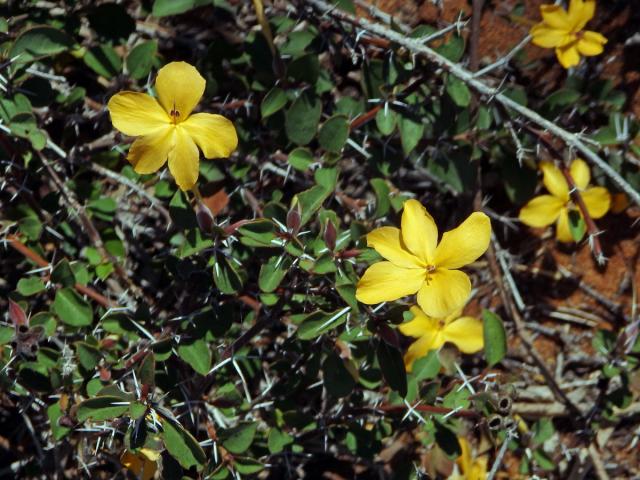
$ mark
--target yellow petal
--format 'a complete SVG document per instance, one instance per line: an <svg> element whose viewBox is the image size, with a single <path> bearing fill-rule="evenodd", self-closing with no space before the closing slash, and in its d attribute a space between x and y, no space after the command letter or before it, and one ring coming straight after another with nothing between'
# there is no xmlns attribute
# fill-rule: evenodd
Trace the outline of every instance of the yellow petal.
<svg viewBox="0 0 640 480"><path fill-rule="evenodd" d="M469 278L465 273L458 270L450 270L438 268L435 272L429 274L428 282L424 282L417 295L417 302L426 315L435 318L445 318L452 312L457 309L462 308L467 301L469 297L471 289L471 283Z"/></svg>
<svg viewBox="0 0 640 480"><path fill-rule="evenodd" d="M566 11L558 5L541 5L540 8L541 15L544 23L553 28L566 31L567 32L570 30L569 17Z"/></svg>
<svg viewBox="0 0 640 480"><path fill-rule="evenodd" d="M175 128L175 146L169 155L169 161L168 163L169 169L175 180L179 188L184 191L189 190L194 186L197 180L199 172L199 154L197 146L193 140L180 125Z"/></svg>
<svg viewBox="0 0 640 480"><path fill-rule="evenodd" d="M410 310L414 317L413 319L398 326L399 329L403 335L412 337L419 338L428 333L433 332L438 329L439 322L435 319L428 317L418 306L413 306Z"/></svg>
<svg viewBox="0 0 640 480"><path fill-rule="evenodd" d="M551 195L543 195L535 197L524 206L520 211L519 218L524 224L535 228L544 227L550 225L556 221L565 203L556 197Z"/></svg>
<svg viewBox="0 0 640 480"><path fill-rule="evenodd" d="M590 31L584 31L582 36L578 42L577 46L578 50L582 55L587 56L593 56L601 54L604 50L604 46L607 42L607 39L602 35L596 32Z"/></svg>
<svg viewBox="0 0 640 480"><path fill-rule="evenodd" d="M540 168L543 173L543 184L551 194L564 201L569 201L569 196L568 185L561 171L552 162L542 161L540 164Z"/></svg>
<svg viewBox="0 0 640 480"><path fill-rule="evenodd" d="M556 48L556 54L559 61L562 66L566 69L573 67L578 65L580 61L580 57L579 52L577 46L578 41L574 41L568 45Z"/></svg>
<svg viewBox="0 0 640 480"><path fill-rule="evenodd" d="M436 250L434 262L438 268L453 269L459 268L472 262L484 254L488 247L491 235L491 224L488 216L481 212L473 212L465 221L456 228L450 231L444 233L443 237Z"/></svg>
<svg viewBox="0 0 640 480"><path fill-rule="evenodd" d="M594 219L602 218L609 210L611 203L611 196L608 190L603 187L592 187L582 192L581 194L589 215Z"/></svg>
<svg viewBox="0 0 640 480"><path fill-rule="evenodd" d="M557 223L556 228L556 238L558 241L567 243L574 242L574 239L572 235L569 227L569 223L568 210L565 208L563 208L560 213Z"/></svg>
<svg viewBox="0 0 640 480"><path fill-rule="evenodd" d="M438 232L437 227L433 219L422 204L416 200L412 199L405 202L401 222L402 238L405 244L412 253L425 263L429 263L433 258L437 243Z"/></svg>
<svg viewBox="0 0 640 480"><path fill-rule="evenodd" d="M590 170L587 164L581 159L577 158L571 163L570 168L570 174L579 190L584 190L588 185L590 181Z"/></svg>
<svg viewBox="0 0 640 480"><path fill-rule="evenodd" d="M185 121L202 97L206 84L205 80L193 66L185 62L171 62L159 70L156 80L155 86L159 99L160 103L167 113L174 112L174 116L177 122Z"/></svg>
<svg viewBox="0 0 640 480"><path fill-rule="evenodd" d="M404 357L405 368L407 372L411 372L413 364L416 360L427 355L432 350L440 349L444 343L443 337L439 331L434 331L429 333L428 333L418 339L410 345Z"/></svg>
<svg viewBox="0 0 640 480"><path fill-rule="evenodd" d="M233 151L237 148L238 140L235 127L232 122L223 116L205 113L198 113L191 116L185 121L181 125L193 139L203 152L204 156L208 159L229 157Z"/></svg>
<svg viewBox="0 0 640 480"><path fill-rule="evenodd" d="M595 0L571 0L569 5L568 18L573 32L577 32L583 29L586 24L593 18L595 12L596 4Z"/></svg>
<svg viewBox="0 0 640 480"><path fill-rule="evenodd" d="M445 326L443 330L443 335L446 342L450 342L457 346L460 351L468 354L477 352L482 349L484 345L483 330L483 324L478 318L468 317L461 317Z"/></svg>
<svg viewBox="0 0 640 480"><path fill-rule="evenodd" d="M463 437L458 437L458 441L461 449L461 455L456 459L456 463L458 464L463 474L467 477L471 471L472 463L472 459L470 446L467 440Z"/></svg>
<svg viewBox="0 0 640 480"><path fill-rule="evenodd" d="M367 269L358 283L356 291L356 298L361 302L367 304L375 304L387 301L393 301L408 295L416 293L420 288L424 281L426 274L426 270L422 269L408 269L396 266L390 262L385 261L374 264Z"/></svg>
<svg viewBox="0 0 640 480"><path fill-rule="evenodd" d="M147 94L127 91L123 91L116 94L111 97L107 105L113 126L125 135L134 136L140 136L152 133L170 123L170 118L154 98Z"/></svg>
<svg viewBox="0 0 640 480"><path fill-rule="evenodd" d="M408 251L402 241L400 229L393 227L382 227L373 231L367 235L367 245L375 249L383 257L397 266L407 268L423 268L427 266Z"/></svg>
<svg viewBox="0 0 640 480"><path fill-rule="evenodd" d="M553 48L565 45L573 40L572 36L564 30L560 30L549 26L543 23L539 23L531 28L530 33L532 36L532 43L543 48Z"/></svg>
<svg viewBox="0 0 640 480"><path fill-rule="evenodd" d="M157 463L149 459L144 455L136 454L126 449L121 456L120 459L122 465L139 478L143 480L149 480L153 478L157 469Z"/></svg>
<svg viewBox="0 0 640 480"><path fill-rule="evenodd" d="M167 160L169 154L173 148L175 143L175 128L168 125L150 134L140 137L134 141L130 148L126 159L133 165L135 171L140 174L147 174L155 172L161 168Z"/></svg>
<svg viewBox="0 0 640 480"><path fill-rule="evenodd" d="M487 457L482 457L474 460L469 480L486 480L487 476L487 469L488 461Z"/></svg>

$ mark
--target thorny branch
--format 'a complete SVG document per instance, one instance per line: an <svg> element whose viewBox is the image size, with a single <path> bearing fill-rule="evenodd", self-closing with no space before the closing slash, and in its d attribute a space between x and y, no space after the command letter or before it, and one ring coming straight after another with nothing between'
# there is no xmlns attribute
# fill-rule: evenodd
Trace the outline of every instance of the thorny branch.
<svg viewBox="0 0 640 480"><path fill-rule="evenodd" d="M420 40L412 39L385 26L365 19L356 17L339 9L323 0L304 0L307 4L311 5L325 15L329 15L341 21L357 26L382 38L399 45L416 54L421 54L444 70L450 73L487 98L487 102L494 101L512 110L521 115L531 122L546 130L563 141L568 147L576 149L588 160L597 166L623 191L640 207L640 193L636 190L602 158L582 141L579 134L570 132L553 122L546 119L536 112L522 105L500 92L499 88L492 87L477 78L475 74L469 71L460 65L449 60L424 44Z"/></svg>

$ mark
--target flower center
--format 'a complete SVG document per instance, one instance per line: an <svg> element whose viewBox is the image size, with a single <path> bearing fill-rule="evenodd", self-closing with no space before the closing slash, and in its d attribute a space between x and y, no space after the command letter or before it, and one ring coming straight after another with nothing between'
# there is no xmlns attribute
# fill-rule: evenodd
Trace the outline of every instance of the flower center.
<svg viewBox="0 0 640 480"><path fill-rule="evenodd" d="M180 118L180 112L176 110L174 107L169 113L172 120L172 123L176 124L179 122Z"/></svg>
<svg viewBox="0 0 640 480"><path fill-rule="evenodd" d="M430 265L430 264L426 266L426 270L427 274L425 280L425 282L428 284L426 285L430 284L431 278L430 274L434 273L435 272L437 268L435 265Z"/></svg>

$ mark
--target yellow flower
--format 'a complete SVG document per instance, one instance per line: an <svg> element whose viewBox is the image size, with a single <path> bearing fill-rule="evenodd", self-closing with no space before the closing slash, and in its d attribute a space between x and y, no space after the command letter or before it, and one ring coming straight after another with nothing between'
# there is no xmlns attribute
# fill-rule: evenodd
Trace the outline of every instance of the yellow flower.
<svg viewBox="0 0 640 480"><path fill-rule="evenodd" d="M127 158L133 165L135 171L141 174L153 173L160 169L168 159L169 169L181 190L192 189L197 180L199 171L199 147L207 159L228 157L238 145L237 134L231 121L222 116L205 113L190 114L204 94L206 82L194 67L184 62L172 62L160 69L157 76L155 87L158 98L142 93L127 91L120 92L111 97L107 105L114 127L126 135L139 137L131 146Z"/></svg>
<svg viewBox="0 0 640 480"><path fill-rule="evenodd" d="M361 303L372 304L395 300L417 292L417 302L426 314L435 318L443 318L465 304L470 294L471 284L468 276L457 269L474 261L484 253L488 247L491 230L489 218L481 212L474 212L458 227L444 234L438 245L438 230L433 218L417 200L409 200L404 203L401 228L387 227L378 228L367 235L368 246L373 247L386 261L375 263L367 269L357 286L356 297Z"/></svg>
<svg viewBox="0 0 640 480"><path fill-rule="evenodd" d="M563 67L567 69L577 65L580 61L580 55L587 56L594 56L602 53L607 40L604 36L597 32L591 31L582 31L586 24L594 15L596 4L595 0L571 0L567 11L558 5L541 5L542 22L533 26L530 31L535 45L545 48L555 48L557 58Z"/></svg>
<svg viewBox="0 0 640 480"><path fill-rule="evenodd" d="M142 448L139 453L135 453L129 450L125 450L120 457L121 464L140 479L143 480L149 480L153 478L157 470L157 461L160 457L160 453L150 449Z"/></svg>
<svg viewBox="0 0 640 480"><path fill-rule="evenodd" d="M569 212L578 210L571 200L568 184L562 173L553 163L544 161L539 164L543 174L543 184L552 195L541 195L532 199L521 209L519 217L522 222L531 227L546 227L557 221L556 230L556 238L562 242L570 242L574 240L569 227ZM582 159L575 159L570 166L570 173L590 215L595 220L605 215L609 209L611 201L611 197L607 189L603 187L595 187L587 188L590 180L590 169Z"/></svg>
<svg viewBox="0 0 640 480"><path fill-rule="evenodd" d="M415 360L427 355L429 351L439 349L447 342L453 343L462 352L471 354L477 352L484 347L483 326L481 321L475 318L467 316L461 316L461 310L458 310L444 318L434 318L427 315L417 306L413 306L410 310L415 317L408 322L401 324L398 329L405 335L418 339L410 346L404 358L406 370L410 373Z"/></svg>
<svg viewBox="0 0 640 480"><path fill-rule="evenodd" d="M487 476L487 457L483 456L479 458L474 458L472 455L470 446L466 439L462 437L457 437L462 451L456 462L462 474L455 474L450 476L448 480L485 480Z"/></svg>

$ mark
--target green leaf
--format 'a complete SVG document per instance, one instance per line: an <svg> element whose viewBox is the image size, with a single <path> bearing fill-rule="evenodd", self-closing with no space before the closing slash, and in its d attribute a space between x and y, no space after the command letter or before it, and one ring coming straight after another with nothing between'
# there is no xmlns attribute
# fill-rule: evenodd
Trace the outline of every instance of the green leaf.
<svg viewBox="0 0 640 480"><path fill-rule="evenodd" d="M321 168L316 171L314 175L317 185L308 190L297 194L294 198L294 205L296 200L301 209L301 226L307 223L315 214L325 201L333 192L337 183L338 173L337 168Z"/></svg>
<svg viewBox="0 0 640 480"><path fill-rule="evenodd" d="M161 17L180 14L203 5L211 4L211 0L154 0L151 14L156 17Z"/></svg>
<svg viewBox="0 0 640 480"><path fill-rule="evenodd" d="M543 418L536 422L533 431L533 439L532 437L533 446L540 446L544 444L547 440L551 439L555 431L552 420L549 418Z"/></svg>
<svg viewBox="0 0 640 480"><path fill-rule="evenodd" d="M149 352L144 358L137 369L137 375L139 380L141 384L151 386L155 385L155 380L156 360L154 352Z"/></svg>
<svg viewBox="0 0 640 480"><path fill-rule="evenodd" d="M377 113L375 118L377 127L380 132L381 133L386 136L392 134L395 129L397 122L398 114L390 108L386 107L382 107Z"/></svg>
<svg viewBox="0 0 640 480"><path fill-rule="evenodd" d="M355 386L356 382L345 366L344 361L332 350L327 356L322 366L323 376L323 382L326 389L332 396L340 398L349 395Z"/></svg>
<svg viewBox="0 0 640 480"><path fill-rule="evenodd" d="M23 218L18 221L18 226L21 232L31 240L38 240L42 231L42 224L37 217L28 216Z"/></svg>
<svg viewBox="0 0 640 480"><path fill-rule="evenodd" d="M49 26L36 26L23 31L14 42L9 53L8 58L12 58L20 54L20 57L15 61L20 64L27 63L31 60L57 54L68 50L73 44L72 38L60 30Z"/></svg>
<svg viewBox="0 0 640 480"><path fill-rule="evenodd" d="M298 337L303 340L310 340L316 338L326 332L340 325L346 321L348 312L350 311L350 307L348 307L332 312L325 312L320 310L312 313L305 317L301 324L299 326L297 332Z"/></svg>
<svg viewBox="0 0 640 480"><path fill-rule="evenodd" d="M100 396L83 401L78 406L76 417L81 422L91 419L95 421L99 421L108 420L119 417L126 413L129 409L129 402L120 397L109 395L107 396Z"/></svg>
<svg viewBox="0 0 640 480"><path fill-rule="evenodd" d="M506 336L503 324L501 318L493 312L485 309L482 313L483 321L484 348L485 358L490 367L496 364L502 360L506 354L507 348Z"/></svg>
<svg viewBox="0 0 640 480"><path fill-rule="evenodd" d="M379 341L376 353L378 360L384 379L392 389L399 393L401 397L407 396L407 378L402 354L398 349L391 346L384 341Z"/></svg>
<svg viewBox="0 0 640 480"><path fill-rule="evenodd" d="M570 210L568 213L569 229L573 239L577 242L581 241L584 236L586 232L586 224L584 220L580 214L577 210Z"/></svg>
<svg viewBox="0 0 640 480"><path fill-rule="evenodd" d="M369 181L374 191L376 198L376 209L374 215L375 218L379 218L385 216L389 211L391 206L390 199L390 189L388 183L384 179L380 178L374 178Z"/></svg>
<svg viewBox="0 0 640 480"><path fill-rule="evenodd" d="M448 42L436 48L436 51L448 59L453 62L458 62L462 57L464 53L465 45L464 40L462 36L456 34L452 36Z"/></svg>
<svg viewBox="0 0 640 480"><path fill-rule="evenodd" d="M399 120L399 127L402 147L405 155L409 155L416 147L423 136L424 132L424 126L422 123L418 123L408 118L401 116Z"/></svg>
<svg viewBox="0 0 640 480"><path fill-rule="evenodd" d="M198 374L205 375L210 371L212 358L208 343L206 342L204 338L200 338L190 343L181 343L178 348L178 355L194 369Z"/></svg>
<svg viewBox="0 0 640 480"><path fill-rule="evenodd" d="M65 287L70 287L75 285L76 281L75 276L67 259L62 259L54 268L51 276L51 280L55 283L58 283Z"/></svg>
<svg viewBox="0 0 640 480"><path fill-rule="evenodd" d="M293 81L300 83L304 82L314 86L318 80L320 72L320 67L318 55L314 53L310 53L297 58L291 62L287 70L287 76L293 79Z"/></svg>
<svg viewBox="0 0 640 480"><path fill-rule="evenodd" d="M164 445L171 456L176 459L183 468L188 469L195 467L199 472L203 468L207 460L205 453L195 438L177 422L164 416L162 422L163 428L162 437Z"/></svg>
<svg viewBox="0 0 640 480"><path fill-rule="evenodd" d="M57 291L52 307L53 310L62 322L74 327L81 327L91 325L93 320L93 312L91 306L78 294L72 288L66 287Z"/></svg>
<svg viewBox="0 0 640 480"><path fill-rule="evenodd" d="M460 107L466 107L470 105L471 99L471 93L468 87L463 81L452 75L449 75L447 79L446 90L449 95L455 104Z"/></svg>
<svg viewBox="0 0 640 480"><path fill-rule="evenodd" d="M255 246L266 247L274 247L281 244L278 242L274 244L273 242L277 240L275 233L275 227L273 222L267 219L257 219L246 224L239 228L238 231L241 235L241 242L245 245L255 247Z"/></svg>
<svg viewBox="0 0 640 480"><path fill-rule="evenodd" d="M122 69L122 61L113 47L103 44L88 50L83 57L85 64L98 74L108 79L112 78L120 73Z"/></svg>
<svg viewBox="0 0 640 480"><path fill-rule="evenodd" d="M231 261L226 257L222 255L218 255L213 266L213 277L215 285L222 293L231 294L235 293L241 289L243 284L242 278L237 270L235 263Z"/></svg>
<svg viewBox="0 0 640 480"><path fill-rule="evenodd" d="M282 89L278 87L274 87L266 94L261 103L261 112L262 118L266 118L274 114L282 109L286 104L288 100L286 93Z"/></svg>
<svg viewBox="0 0 640 480"><path fill-rule="evenodd" d="M250 447L254 439L258 425L256 421L255 423L242 424L230 429L221 432L220 434L224 448L234 454L242 454Z"/></svg>
<svg viewBox="0 0 640 480"><path fill-rule="evenodd" d="M289 153L287 161L294 168L299 171L306 172L310 167L314 160L313 154L306 148L300 147L293 150Z"/></svg>
<svg viewBox="0 0 640 480"><path fill-rule="evenodd" d="M102 356L100 350L94 346L82 341L79 341L74 344L76 352L77 357L80 364L84 369L89 371L93 371L98 364Z"/></svg>
<svg viewBox="0 0 640 480"><path fill-rule="evenodd" d="M339 153L345 145L349 135L349 123L346 116L342 115L336 115L330 118L321 126L318 136L318 140L321 147L330 152L335 153Z"/></svg>
<svg viewBox="0 0 640 480"><path fill-rule="evenodd" d="M196 216L193 209L188 202L186 198L186 194L182 191L178 190L171 199L169 205L169 211L172 220L179 229L186 230L199 229Z"/></svg>
<svg viewBox="0 0 640 480"><path fill-rule="evenodd" d="M44 282L38 277L28 277L19 279L17 286L17 290L21 295L25 296L29 296L34 295L46 289Z"/></svg>
<svg viewBox="0 0 640 480"><path fill-rule="evenodd" d="M157 52L157 41L152 40L141 43L134 47L128 55L126 59L126 66L130 76L135 79L145 79L149 74L153 65Z"/></svg>
<svg viewBox="0 0 640 480"><path fill-rule="evenodd" d="M437 444L447 456L448 458L453 459L458 458L462 453L462 451L456 435L448 428L436 421L435 422L435 439Z"/></svg>
<svg viewBox="0 0 640 480"><path fill-rule="evenodd" d="M277 428L271 428L269 432L267 440L267 444L269 451L273 454L282 452L286 446L292 444L294 440L292 436L287 433L282 431Z"/></svg>
<svg viewBox="0 0 640 480"><path fill-rule="evenodd" d="M319 98L309 91L301 93L285 113L285 130L288 137L293 143L302 146L308 144L315 136L322 112L322 103Z"/></svg>
<svg viewBox="0 0 640 480"><path fill-rule="evenodd" d="M71 430L69 427L62 426L58 424L59 419L63 416L63 414L59 401L50 405L47 409L47 413L49 420L52 433L55 440L60 440L66 436Z"/></svg>
<svg viewBox="0 0 640 480"><path fill-rule="evenodd" d="M274 256L269 259L267 263L263 263L260 269L258 281L260 289L264 292L273 292L280 284L292 263L291 257L286 256Z"/></svg>
<svg viewBox="0 0 640 480"><path fill-rule="evenodd" d="M436 350L432 350L425 356L414 361L411 374L417 381L430 380L435 378L439 372L441 367L440 361Z"/></svg>

